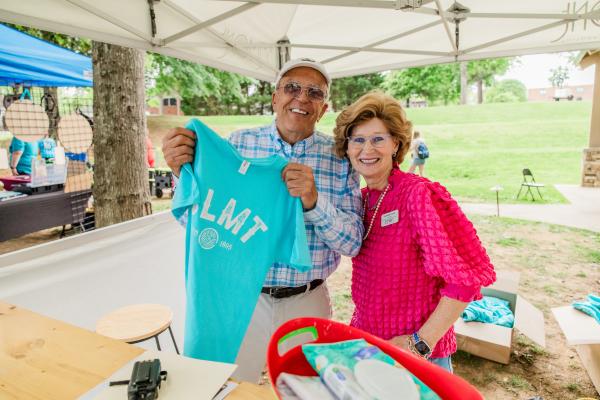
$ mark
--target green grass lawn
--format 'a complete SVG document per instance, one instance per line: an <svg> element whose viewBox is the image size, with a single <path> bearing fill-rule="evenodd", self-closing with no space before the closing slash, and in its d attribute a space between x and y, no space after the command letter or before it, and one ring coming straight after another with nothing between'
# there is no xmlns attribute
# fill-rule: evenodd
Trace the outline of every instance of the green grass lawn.
<svg viewBox="0 0 600 400"><path fill-rule="evenodd" d="M552 185L557 184L576 184L580 182L582 149L588 145L591 106L590 102L537 103L486 104L473 106L455 106L408 109L408 115L416 128L422 132L428 144L431 156L426 165L426 174L430 179L441 182L458 198L464 201L495 201L495 194L489 190L491 186L500 185L505 189L499 194L502 202L513 202L522 180L521 172L522 168L530 168L538 181L546 184L543 194L548 203L567 202ZM272 121L272 116L209 116L200 118L224 137L233 130L267 124ZM182 126L190 117L149 117L150 131L162 131L175 126ZM335 121L336 113L327 113L317 128L331 134Z"/></svg>

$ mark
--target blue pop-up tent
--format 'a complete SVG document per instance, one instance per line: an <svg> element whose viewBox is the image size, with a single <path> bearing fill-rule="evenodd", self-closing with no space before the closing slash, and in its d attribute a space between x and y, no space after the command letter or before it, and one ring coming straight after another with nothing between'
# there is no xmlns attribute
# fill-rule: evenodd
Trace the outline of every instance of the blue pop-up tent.
<svg viewBox="0 0 600 400"><path fill-rule="evenodd" d="M23 83L33 86L48 87L92 87L92 63L90 58L47 42L24 33L0 24L0 85L11 85L17 83Z"/></svg>

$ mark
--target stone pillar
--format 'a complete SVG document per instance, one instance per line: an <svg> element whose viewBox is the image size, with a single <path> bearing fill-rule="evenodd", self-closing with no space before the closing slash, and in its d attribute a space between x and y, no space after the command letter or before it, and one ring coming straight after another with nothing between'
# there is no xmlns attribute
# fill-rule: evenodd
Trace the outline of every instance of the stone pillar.
<svg viewBox="0 0 600 400"><path fill-rule="evenodd" d="M580 64L584 69L591 65L595 65L595 70L594 93L592 103L592 108L590 132L589 147L583 150L582 175L582 186L587 187L600 187L600 51L590 52L581 60Z"/></svg>
<svg viewBox="0 0 600 400"><path fill-rule="evenodd" d="M582 180L581 185L585 187L600 187L600 147L596 147L594 148L588 148L583 150L583 161Z"/></svg>

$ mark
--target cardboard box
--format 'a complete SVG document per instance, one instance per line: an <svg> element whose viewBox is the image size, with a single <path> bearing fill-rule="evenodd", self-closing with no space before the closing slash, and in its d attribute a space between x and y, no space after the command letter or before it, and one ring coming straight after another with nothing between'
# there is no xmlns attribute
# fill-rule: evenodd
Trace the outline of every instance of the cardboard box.
<svg viewBox="0 0 600 400"><path fill-rule="evenodd" d="M482 289L482 295L496 297L509 301L511 309L515 316L514 328L509 328L497 325L477 322L464 322L460 317L454 325L457 338L458 349L483 358L505 364L509 363L514 332L515 328L541 347L545 347L545 333L543 313L517 293L520 276L519 272L497 271L497 280L492 286Z"/></svg>
<svg viewBox="0 0 600 400"><path fill-rule="evenodd" d="M66 193L79 191L83 190L87 190L91 188L93 178L91 172L87 168L84 162L74 161L69 161L67 169L67 176L64 190Z"/></svg>
<svg viewBox="0 0 600 400"><path fill-rule="evenodd" d="M552 309L552 311L566 339L568 345L574 346L580 358L582 363L599 394L600 392L600 325L595 319L588 315L575 309L571 305Z"/></svg>

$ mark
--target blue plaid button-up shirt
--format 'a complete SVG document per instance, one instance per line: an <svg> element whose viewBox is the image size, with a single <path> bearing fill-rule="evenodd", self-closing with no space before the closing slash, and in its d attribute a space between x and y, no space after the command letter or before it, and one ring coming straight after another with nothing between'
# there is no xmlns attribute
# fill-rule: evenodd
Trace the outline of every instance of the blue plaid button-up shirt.
<svg viewBox="0 0 600 400"><path fill-rule="evenodd" d="M264 285L270 287L292 287L301 286L315 279L325 279L339 266L340 254L350 256L358 254L361 245L363 232L361 197L358 174L352 169L348 160L335 156L333 138L317 131L306 139L291 145L282 139L274 123L267 126L237 131L231 134L228 141L246 158L262 158L277 154L290 162L294 162L309 166L313 169L318 196L315 208L304 213L307 237L312 260L313 268L306 272L299 272L288 265L276 263L269 269Z"/></svg>

